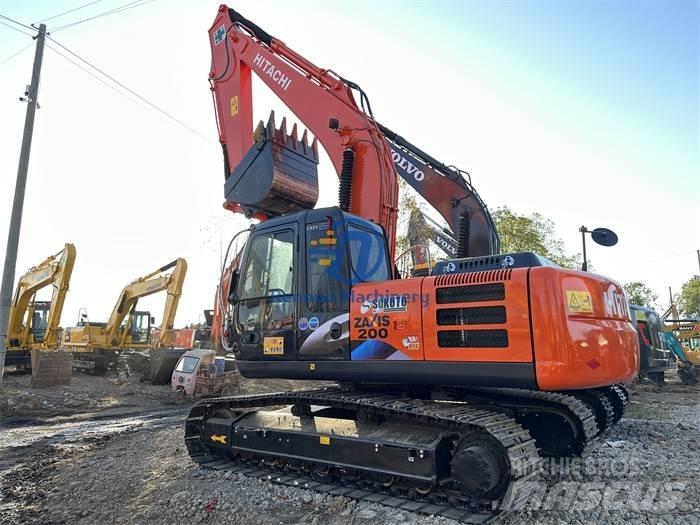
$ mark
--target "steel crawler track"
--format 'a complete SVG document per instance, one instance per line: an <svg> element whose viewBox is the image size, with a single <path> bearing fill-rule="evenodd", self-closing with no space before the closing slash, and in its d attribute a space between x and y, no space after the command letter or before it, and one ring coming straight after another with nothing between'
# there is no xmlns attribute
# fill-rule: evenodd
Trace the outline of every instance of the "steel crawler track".
<svg viewBox="0 0 700 525"><path fill-rule="evenodd" d="M303 404L355 411L362 410L371 415L428 425L462 433L478 431L484 432L499 443L507 461L509 487L520 499L527 495L521 487L539 473L541 466L535 443L527 431L509 417L501 413L471 407L462 403L429 401L386 394L362 393L337 389L316 390L234 397L202 401L193 407L186 422L185 442L191 457L200 464L222 459L230 464L242 464L251 468L266 468L266 457L262 455L254 456L232 455L210 446L205 431L206 419L225 411L246 412L279 406ZM397 497L411 502L411 511L430 505L438 505L455 517L492 510L500 505L501 500L470 498L460 493L455 481L444 482L423 494L414 485L415 480L396 476L396 482L386 489L385 497ZM341 479L342 483L356 490L381 494L382 487L368 478L360 476L352 479ZM321 464L306 460L294 465L284 462L285 475L303 476ZM436 513L428 507L427 513Z"/></svg>
<svg viewBox="0 0 700 525"><path fill-rule="evenodd" d="M250 466L237 464L227 461L215 459L210 456L193 456L193 460L199 463L202 468L227 471L267 481L272 483L309 490L320 493L351 498L356 500L380 504L389 507L425 515L434 515L446 517L463 523L474 524L487 524L502 512L498 509L465 510L447 505L414 500L372 490L361 489L338 482L324 482L316 481L312 477L299 472L285 473L263 465Z"/></svg>
<svg viewBox="0 0 700 525"><path fill-rule="evenodd" d="M550 411L568 422L572 430L572 454L579 455L588 452L598 436L619 419L627 393L620 387L568 393L543 392L515 389L469 388L444 388L451 398L439 401L406 396L406 392L394 392L336 388L231 397L205 400L194 405L186 421L185 442L192 459L206 468L223 469L280 483L387 505L426 514L437 514L468 523L484 523L500 512L504 505L515 507L529 497L528 482L538 475L540 470L540 456L534 439L517 417L522 414ZM398 477L390 486L384 486L357 468L351 477L329 475L321 478L312 474L322 464L306 457L301 461L277 461L262 453L236 453L212 445L213 436L205 430L207 419L216 418L234 427L238 418L252 412L288 405L299 407L320 406L357 413L362 412L364 416L386 418L462 432L485 432L501 446L508 463L509 489L505 496L497 499L471 498L460 493L455 481L441 482L426 493L416 489L415 479ZM517 494L517 501L511 500L510 494Z"/></svg>

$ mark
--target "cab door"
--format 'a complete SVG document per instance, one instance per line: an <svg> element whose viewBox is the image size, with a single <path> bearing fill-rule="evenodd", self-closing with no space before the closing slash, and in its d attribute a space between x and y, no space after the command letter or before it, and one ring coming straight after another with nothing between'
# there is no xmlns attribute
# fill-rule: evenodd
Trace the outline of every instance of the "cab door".
<svg viewBox="0 0 700 525"><path fill-rule="evenodd" d="M341 360L349 358L349 295L350 285L347 264L347 243L344 237L342 215L338 213L328 214L320 214L312 212L307 212L304 227L303 243L305 263L301 278L300 290L305 290L299 297L297 331L299 345L299 359L316 360Z"/></svg>
<svg viewBox="0 0 700 525"><path fill-rule="evenodd" d="M245 360L287 360L296 358L297 348L294 317L295 313L298 259L297 226L295 222L276 224L275 229L260 229L251 236L237 288L234 318L241 358Z"/></svg>

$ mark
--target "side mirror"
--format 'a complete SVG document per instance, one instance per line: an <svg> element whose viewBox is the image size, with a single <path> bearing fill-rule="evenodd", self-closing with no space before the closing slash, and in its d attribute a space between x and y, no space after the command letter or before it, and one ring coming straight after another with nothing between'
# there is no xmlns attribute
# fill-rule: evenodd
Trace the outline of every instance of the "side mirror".
<svg viewBox="0 0 700 525"><path fill-rule="evenodd" d="M605 228L596 228L591 232L591 236L594 242L600 245L608 247L613 246L618 243L618 238L615 232L609 229Z"/></svg>
<svg viewBox="0 0 700 525"><path fill-rule="evenodd" d="M152 316L150 318L150 323L151 325L155 325L155 318L156 317Z"/></svg>
<svg viewBox="0 0 700 525"><path fill-rule="evenodd" d="M231 279L229 285L229 291L228 300L231 305L234 305L239 302L239 298L236 292L239 276L239 271L235 270L231 275Z"/></svg>

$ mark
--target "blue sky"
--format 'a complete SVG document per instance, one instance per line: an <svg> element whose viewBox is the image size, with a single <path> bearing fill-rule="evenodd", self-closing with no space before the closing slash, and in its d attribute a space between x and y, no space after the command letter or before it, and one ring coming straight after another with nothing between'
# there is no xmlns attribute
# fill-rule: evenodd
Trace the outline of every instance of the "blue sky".
<svg viewBox="0 0 700 525"><path fill-rule="evenodd" d="M671 156L678 155L693 163L688 169L665 174L678 183L697 182L698 164L698 81L699 77L698 2L692 1L486 1L409 3L407 8L382 8L387 18L400 13L402 17L389 29L398 38L405 34L415 35L421 30L435 34L421 39L440 56L440 60L454 63L477 62L501 82L501 89L546 113L559 118L565 125L578 128L585 134L631 149L648 142L660 142Z"/></svg>
<svg viewBox="0 0 700 525"><path fill-rule="evenodd" d="M331 68L360 84L369 95L377 119L443 161L468 169L478 190L491 209L505 204L522 213L538 212L554 221L569 253L580 252L579 225L616 229L621 241L615 248L592 247L589 254L597 271L622 282L641 279L665 299L668 285L674 288L698 271L700 179L698 93L698 2L651 1L385 2L265 2L242 0L231 6L320 66ZM67 242L75 242L79 254L62 323L72 324L80 306L88 306L92 318L106 317L122 285L181 255L188 259L189 269L177 324L196 321L213 300L221 248L241 224L220 208L223 199L220 155L206 76L210 61L207 35L220 1L158 0L54 33L55 38L205 135L207 141L118 95L47 48L18 263L18 275ZM28 82L33 50L29 49L0 67L0 182L10 191L14 185L25 106L16 100ZM88 1L2 1L0 12L28 24L83 4ZM124 5L127 0L103 0L97 4L49 22L49 29ZM0 25L0 62L31 42L29 38ZM254 86L255 118L266 118L270 109L291 116L258 82ZM334 205L338 183L326 158L321 160L321 204ZM10 210L0 211L0 237L4 243ZM155 311L162 305L162 298L151 301Z"/></svg>

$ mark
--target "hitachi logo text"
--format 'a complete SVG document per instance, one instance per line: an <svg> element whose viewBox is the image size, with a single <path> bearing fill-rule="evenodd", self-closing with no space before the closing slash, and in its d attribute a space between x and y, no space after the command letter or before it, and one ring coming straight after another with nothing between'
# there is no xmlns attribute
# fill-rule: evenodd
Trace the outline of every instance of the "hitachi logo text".
<svg viewBox="0 0 700 525"><path fill-rule="evenodd" d="M262 72L271 78L281 87L286 91L291 84L291 79L285 75L268 60L258 53L253 61L254 65L260 68Z"/></svg>
<svg viewBox="0 0 700 525"><path fill-rule="evenodd" d="M422 181L425 177L424 173L416 166L411 163L408 159L395 150L392 150L392 159L396 166L407 172L410 175L418 182Z"/></svg>

